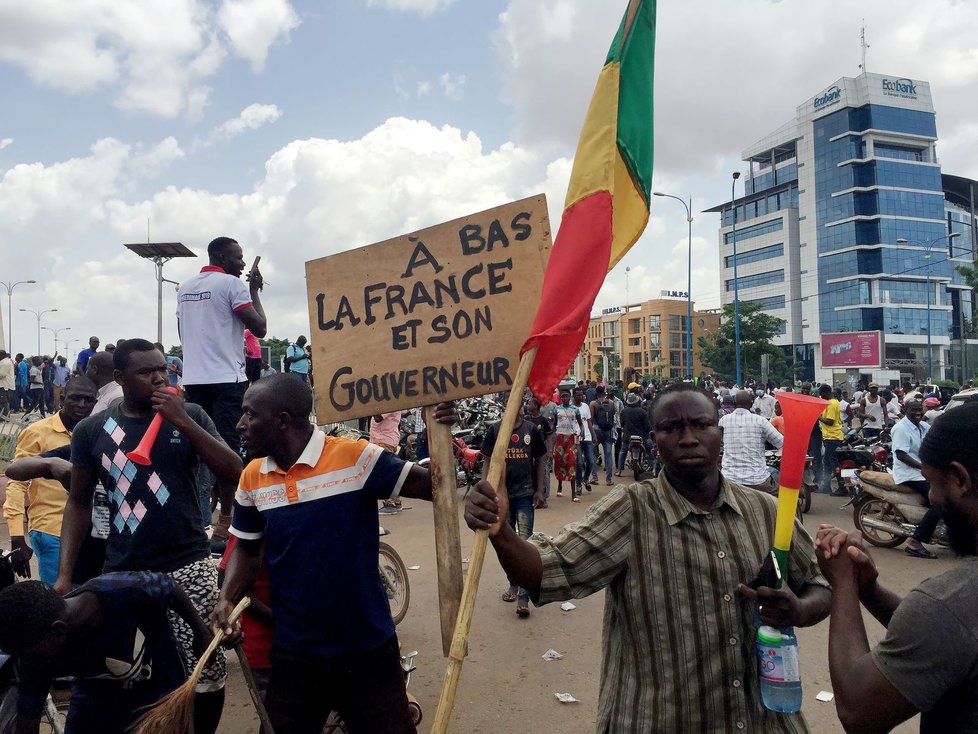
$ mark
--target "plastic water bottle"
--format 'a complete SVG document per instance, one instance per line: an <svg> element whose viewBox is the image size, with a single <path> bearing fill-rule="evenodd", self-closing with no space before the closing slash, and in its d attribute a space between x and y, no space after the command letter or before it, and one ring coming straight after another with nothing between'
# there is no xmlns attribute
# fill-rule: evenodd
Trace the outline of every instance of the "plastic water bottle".
<svg viewBox="0 0 978 734"><path fill-rule="evenodd" d="M763 703L768 710L784 713L792 713L800 710L802 701L802 688L800 678L798 643L793 628L789 627L779 630L769 626L761 626L758 630L756 642L760 687Z"/></svg>

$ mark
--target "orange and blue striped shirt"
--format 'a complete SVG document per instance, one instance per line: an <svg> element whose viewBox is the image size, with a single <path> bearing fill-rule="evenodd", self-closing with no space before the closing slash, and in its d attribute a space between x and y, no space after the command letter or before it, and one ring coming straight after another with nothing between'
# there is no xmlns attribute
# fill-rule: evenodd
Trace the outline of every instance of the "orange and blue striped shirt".
<svg viewBox="0 0 978 734"><path fill-rule="evenodd" d="M371 650L386 641L395 633L388 602L377 572L379 537L377 501L398 495L412 465L371 443L326 436L315 429L297 461L289 469L280 468L272 457L254 460L243 470L237 491L231 533L242 539L264 539L272 608L276 621L273 648L324 656Z"/></svg>

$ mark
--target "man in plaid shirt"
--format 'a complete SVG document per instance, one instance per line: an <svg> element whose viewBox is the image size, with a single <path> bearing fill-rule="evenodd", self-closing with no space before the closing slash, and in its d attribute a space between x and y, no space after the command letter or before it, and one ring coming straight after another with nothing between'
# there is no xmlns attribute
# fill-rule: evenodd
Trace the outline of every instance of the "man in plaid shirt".
<svg viewBox="0 0 978 734"><path fill-rule="evenodd" d="M769 443L779 450L783 444L783 437L766 418L750 411L755 398L750 390L740 390L735 397L735 408L733 412L722 417L719 422L723 435L722 471L725 478L733 482L771 493L776 494L777 487L765 461L765 444Z"/></svg>

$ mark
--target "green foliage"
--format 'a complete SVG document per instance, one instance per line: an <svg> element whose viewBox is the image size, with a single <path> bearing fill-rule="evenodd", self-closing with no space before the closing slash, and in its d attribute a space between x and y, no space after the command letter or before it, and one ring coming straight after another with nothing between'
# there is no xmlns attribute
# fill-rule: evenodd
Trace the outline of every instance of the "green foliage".
<svg viewBox="0 0 978 734"><path fill-rule="evenodd" d="M270 348L270 364L278 364L280 360L284 358L288 348L293 342L288 339L280 339L273 337L260 339L261 346Z"/></svg>
<svg viewBox="0 0 978 734"><path fill-rule="evenodd" d="M612 375L619 375L620 373L622 360L620 355L616 354L608 354L608 361L609 373ZM603 373L604 362L603 357L597 360L592 369L598 381L605 381Z"/></svg>
<svg viewBox="0 0 978 734"><path fill-rule="evenodd" d="M936 380L932 383L939 387L943 387L956 389L956 390L960 389L960 385L958 382L951 380Z"/></svg>
<svg viewBox="0 0 978 734"><path fill-rule="evenodd" d="M782 383L793 378L798 367L787 363L783 350L771 341L786 321L762 311L760 304L740 302L740 343L743 377L752 376L759 380L761 373L761 355L770 354L769 374L771 380ZM699 357L703 364L707 366L721 379L729 381L736 378L734 311L733 303L724 305L720 325L715 333L698 339Z"/></svg>

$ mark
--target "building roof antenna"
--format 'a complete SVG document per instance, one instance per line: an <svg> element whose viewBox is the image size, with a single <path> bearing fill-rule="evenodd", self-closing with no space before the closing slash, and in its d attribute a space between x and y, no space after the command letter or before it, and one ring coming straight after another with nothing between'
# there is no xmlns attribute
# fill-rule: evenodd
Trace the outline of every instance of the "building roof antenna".
<svg viewBox="0 0 978 734"><path fill-rule="evenodd" d="M866 27L865 20L863 18L861 30L861 63L859 67L862 73L867 73L866 58L866 51L870 46L866 41Z"/></svg>

